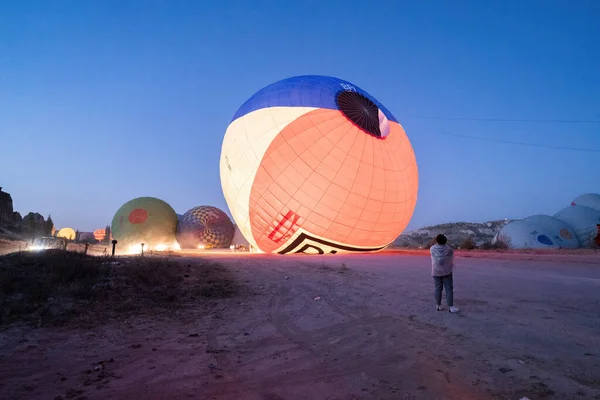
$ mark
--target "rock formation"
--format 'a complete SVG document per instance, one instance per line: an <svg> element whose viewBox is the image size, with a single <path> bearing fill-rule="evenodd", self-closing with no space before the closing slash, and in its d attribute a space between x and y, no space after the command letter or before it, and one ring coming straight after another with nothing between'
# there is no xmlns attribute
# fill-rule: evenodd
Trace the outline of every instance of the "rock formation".
<svg viewBox="0 0 600 400"><path fill-rule="evenodd" d="M14 211L12 198L10 194L2 191L2 187L0 187L0 231L4 233L6 237L11 237L15 234L19 234L24 237L29 237L50 236L53 226L52 220L46 221L44 217L38 213L30 212L23 219L19 213Z"/></svg>
<svg viewBox="0 0 600 400"><path fill-rule="evenodd" d="M507 220L498 220L479 223L461 222L451 223L447 223L404 232L389 246L392 248L423 248L429 245L437 234L442 233L448 237L449 244L456 246L460 246L465 240L470 239L477 245L481 245L486 242L490 242L498 231L509 221Z"/></svg>
<svg viewBox="0 0 600 400"><path fill-rule="evenodd" d="M19 226L22 218L19 213L14 211L13 206L13 202L12 198L10 194L2 191L2 187L0 187L0 226L9 229L17 229Z"/></svg>

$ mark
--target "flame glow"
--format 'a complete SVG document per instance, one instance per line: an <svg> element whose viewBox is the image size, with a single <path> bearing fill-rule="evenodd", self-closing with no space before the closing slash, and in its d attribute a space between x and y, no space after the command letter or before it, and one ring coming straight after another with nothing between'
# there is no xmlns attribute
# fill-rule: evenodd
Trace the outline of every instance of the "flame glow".
<svg viewBox="0 0 600 400"><path fill-rule="evenodd" d="M141 254L141 245L139 244L137 245L130 245L125 253L126 254L130 255L137 254Z"/></svg>
<svg viewBox="0 0 600 400"><path fill-rule="evenodd" d="M176 243L160 243L155 245L151 245L145 244L144 247L144 252L155 251L159 252L168 251L177 251L181 250L179 244L175 242ZM141 243L139 244L130 245L125 252L125 254L130 255L141 254L142 250Z"/></svg>

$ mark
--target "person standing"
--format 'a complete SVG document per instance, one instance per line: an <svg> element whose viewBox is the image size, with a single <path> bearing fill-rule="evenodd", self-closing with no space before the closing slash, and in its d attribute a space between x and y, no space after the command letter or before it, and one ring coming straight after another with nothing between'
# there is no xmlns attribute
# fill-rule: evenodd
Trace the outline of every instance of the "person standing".
<svg viewBox="0 0 600 400"><path fill-rule="evenodd" d="M441 305L442 297L442 291L445 290L446 300L450 312L455 313L459 311L459 308L455 307L453 300L454 295L453 290L453 280L454 254L453 250L447 243L446 235L440 234L435 237L435 244L430 249L432 264L432 274L434 281L434 295L436 303L436 310L440 311L444 309Z"/></svg>

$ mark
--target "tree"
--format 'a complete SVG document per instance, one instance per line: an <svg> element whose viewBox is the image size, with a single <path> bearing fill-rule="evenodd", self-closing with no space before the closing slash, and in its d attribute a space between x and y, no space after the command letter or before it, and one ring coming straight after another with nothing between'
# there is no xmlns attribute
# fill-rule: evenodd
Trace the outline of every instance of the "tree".
<svg viewBox="0 0 600 400"><path fill-rule="evenodd" d="M45 236L51 236L54 228L54 224L50 214L47 220L45 223Z"/></svg>
<svg viewBox="0 0 600 400"><path fill-rule="evenodd" d="M80 238L80 233L78 229L76 232L75 238L75 242L79 242Z"/></svg>
<svg viewBox="0 0 600 400"><path fill-rule="evenodd" d="M111 232L111 230L110 225L107 225L105 229L105 235L103 241L106 244L110 242Z"/></svg>
<svg viewBox="0 0 600 400"><path fill-rule="evenodd" d="M33 238L35 238L36 223L33 217L29 217L27 221L27 228L26 228L28 232L27 233Z"/></svg>

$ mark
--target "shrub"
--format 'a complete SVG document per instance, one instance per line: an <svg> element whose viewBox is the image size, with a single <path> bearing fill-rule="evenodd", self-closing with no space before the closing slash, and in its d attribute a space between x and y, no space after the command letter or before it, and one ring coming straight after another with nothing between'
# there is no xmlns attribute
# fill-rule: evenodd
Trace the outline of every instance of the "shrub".
<svg viewBox="0 0 600 400"><path fill-rule="evenodd" d="M477 247L475 241L470 237L468 238L462 242L461 246L460 246L462 249L471 250L475 249Z"/></svg>
<svg viewBox="0 0 600 400"><path fill-rule="evenodd" d="M503 234L499 234L501 235L498 235L493 245L494 245L494 249L502 250L509 249L511 246L511 241L509 237Z"/></svg>
<svg viewBox="0 0 600 400"><path fill-rule="evenodd" d="M205 263L193 266L157 257L130 257L116 258L88 256L81 253L58 250L48 250L39 252L22 252L0 257L0 326L20 320L39 325L60 324L72 321L80 325L95 325L107 319L123 318L124 314L135 313L172 315L174 309L192 304L196 306L203 297L222 298L235 296L241 288L227 269L219 264Z"/></svg>
<svg viewBox="0 0 600 400"><path fill-rule="evenodd" d="M487 242L482 243L481 248L483 250L490 250L494 248L494 244L493 244L489 241L485 241Z"/></svg>

